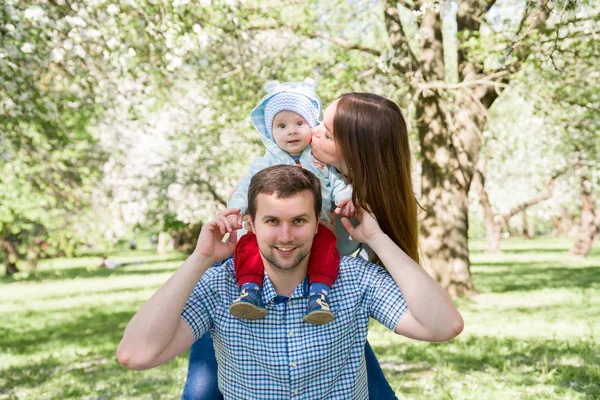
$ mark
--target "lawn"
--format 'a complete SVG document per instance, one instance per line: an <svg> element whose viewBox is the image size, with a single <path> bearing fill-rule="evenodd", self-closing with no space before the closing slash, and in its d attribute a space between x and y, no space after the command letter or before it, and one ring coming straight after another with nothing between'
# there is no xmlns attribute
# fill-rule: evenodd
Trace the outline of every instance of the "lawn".
<svg viewBox="0 0 600 400"><path fill-rule="evenodd" d="M473 278L479 294L457 302L465 320L465 330L460 337L448 343L436 344L416 342L395 336L373 321L369 339L379 357L385 372L400 399L600 399L600 245L587 260L570 259L565 252L571 243L550 239L538 239L533 241L509 240L503 242L503 253L496 255L483 254L484 243L473 242L471 251ZM97 268L101 257L92 253L69 259L44 260L36 271L20 273L14 278L0 276L0 399L176 399L180 397L186 371L186 354L160 367L147 371L127 371L116 362L114 353L126 324L134 312L181 263L185 256L175 253L159 256L148 250L113 251L108 257L124 262L144 262L110 270Z"/></svg>

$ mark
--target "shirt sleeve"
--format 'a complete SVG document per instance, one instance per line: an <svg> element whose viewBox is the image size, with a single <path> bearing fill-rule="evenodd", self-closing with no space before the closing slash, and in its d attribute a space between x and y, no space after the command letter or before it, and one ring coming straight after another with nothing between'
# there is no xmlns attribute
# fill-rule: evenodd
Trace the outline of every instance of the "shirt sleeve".
<svg viewBox="0 0 600 400"><path fill-rule="evenodd" d="M369 315L391 330L394 331L401 317L408 309L406 302L400 290L387 270L375 264L369 264L367 273L373 276L370 276L371 283L367 292L367 304Z"/></svg>
<svg viewBox="0 0 600 400"><path fill-rule="evenodd" d="M332 167L330 170L330 175L329 179L331 188L332 198L336 206L342 200L352 197L352 186L346 182L342 175L335 171Z"/></svg>
<svg viewBox="0 0 600 400"><path fill-rule="evenodd" d="M186 321L194 333L195 340L197 340L205 334L209 330L212 325L212 316L210 312L211 307L205 300L214 298L214 293L210 290L205 278L206 274L204 275L196 285L185 305L181 313L182 318Z"/></svg>

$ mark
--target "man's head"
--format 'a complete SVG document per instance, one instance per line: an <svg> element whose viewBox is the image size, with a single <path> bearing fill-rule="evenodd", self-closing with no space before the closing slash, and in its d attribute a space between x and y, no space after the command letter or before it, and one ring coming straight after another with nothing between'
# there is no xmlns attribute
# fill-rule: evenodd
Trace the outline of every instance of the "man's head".
<svg viewBox="0 0 600 400"><path fill-rule="evenodd" d="M261 254L266 261L274 267L283 270L291 270L305 260L307 263L314 236L317 230L322 202L320 184L318 178L311 172L295 166L277 165L263 170L256 174L251 180L248 192L248 208L250 216L250 223L256 236Z"/></svg>

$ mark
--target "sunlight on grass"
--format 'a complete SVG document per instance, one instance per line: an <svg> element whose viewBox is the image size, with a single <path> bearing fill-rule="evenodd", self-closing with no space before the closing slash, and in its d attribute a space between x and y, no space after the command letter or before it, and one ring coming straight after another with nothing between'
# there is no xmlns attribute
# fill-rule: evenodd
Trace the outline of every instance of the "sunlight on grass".
<svg viewBox="0 0 600 400"><path fill-rule="evenodd" d="M472 273L479 294L456 301L465 319L465 330L460 337L448 343L423 343L399 337L372 320L369 339L393 388L401 399L593 399L600 398L600 292L600 250L597 246L587 260L571 259L566 253L571 243L553 239L531 241L510 240L503 242L503 252L495 255L484 254L485 242L472 242ZM109 254L109 258L134 264L112 270L100 269L100 254L88 253L81 257L43 261L37 270L0 278L0 399L179 399L186 373L187 356L183 355L160 367L147 371L129 371L119 365L115 358L115 351L126 324L135 312L173 272L186 256L178 254L159 256L146 250L136 251L117 251Z"/></svg>

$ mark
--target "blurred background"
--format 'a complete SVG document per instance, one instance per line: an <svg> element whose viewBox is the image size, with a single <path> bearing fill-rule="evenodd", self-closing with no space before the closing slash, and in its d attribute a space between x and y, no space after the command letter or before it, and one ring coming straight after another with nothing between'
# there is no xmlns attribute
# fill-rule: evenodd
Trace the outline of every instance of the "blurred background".
<svg viewBox="0 0 600 400"><path fill-rule="evenodd" d="M0 262L0 399L43 398L179 398L186 371L185 355L149 372L124 371L113 356L128 319L193 249L201 226L225 206L230 190L254 159L265 151L247 116L263 95L265 82L316 79L324 106L347 91L373 92L390 98L400 106L409 124L413 151L415 191L424 211L420 212L422 265L455 299L466 320L465 332L450 344L422 344L398 338L374 322L369 338L399 398L600 398L600 249L595 240L600 228L600 40L600 6L594 1L408 1L342 0L329 1L145 0L3 0L0 5Z"/></svg>

